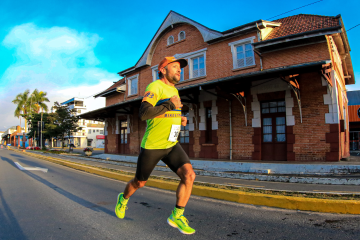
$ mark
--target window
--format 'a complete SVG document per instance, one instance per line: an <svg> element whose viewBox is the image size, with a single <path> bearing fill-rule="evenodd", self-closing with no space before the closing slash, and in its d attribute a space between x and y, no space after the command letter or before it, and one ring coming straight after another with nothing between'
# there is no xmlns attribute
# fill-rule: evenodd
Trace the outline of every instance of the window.
<svg viewBox="0 0 360 240"><path fill-rule="evenodd" d="M126 144L128 143L127 138L128 138L127 133L127 121L121 121L120 124L120 130L121 144Z"/></svg>
<svg viewBox="0 0 360 240"><path fill-rule="evenodd" d="M80 109L76 112L81 113L81 110Z"/></svg>
<svg viewBox="0 0 360 240"><path fill-rule="evenodd" d="M205 76L205 58L204 56L200 56L191 59L191 78L197 78L195 77Z"/></svg>
<svg viewBox="0 0 360 240"><path fill-rule="evenodd" d="M198 77L206 76L206 54L207 48L205 48L200 50L192 52L181 54L175 54L174 57L178 59L181 58L187 59L189 68L189 79L190 79ZM181 81L185 80L184 69L182 69L181 80Z"/></svg>
<svg viewBox="0 0 360 240"><path fill-rule="evenodd" d="M104 134L104 130L100 130L100 134Z"/></svg>
<svg viewBox="0 0 360 240"><path fill-rule="evenodd" d="M99 129L97 129L96 132L99 132Z"/></svg>
<svg viewBox="0 0 360 240"><path fill-rule="evenodd" d="M181 68L181 70L180 81L184 81L184 68Z"/></svg>
<svg viewBox="0 0 360 240"><path fill-rule="evenodd" d="M183 31L181 31L178 36L178 41L185 39L185 32Z"/></svg>
<svg viewBox="0 0 360 240"><path fill-rule="evenodd" d="M138 93L138 75L136 75L134 76L129 78L128 81L128 95L133 95Z"/></svg>
<svg viewBox="0 0 360 240"><path fill-rule="evenodd" d="M285 105L285 101L279 101L277 102L270 102L262 103L261 106L262 111L261 109L262 114L274 113L278 113L285 112L286 110Z"/></svg>
<svg viewBox="0 0 360 240"><path fill-rule="evenodd" d="M95 133L95 129L94 128L93 133Z"/></svg>
<svg viewBox="0 0 360 240"><path fill-rule="evenodd" d="M152 69L152 73L153 81L155 81L159 79L158 66L158 65L154 66L150 69Z"/></svg>
<svg viewBox="0 0 360 240"><path fill-rule="evenodd" d="M206 117L205 115L206 119L206 128L205 137L206 143L212 143L212 112L211 107L209 107L205 109L206 111L205 110Z"/></svg>
<svg viewBox="0 0 360 240"><path fill-rule="evenodd" d="M255 37L250 37L252 38L249 38L230 43L228 44L231 48L231 50L233 58L233 67L234 69L246 67L255 65L255 61L253 48L252 44L254 40Z"/></svg>
<svg viewBox="0 0 360 240"><path fill-rule="evenodd" d="M170 45L174 43L174 37L173 36L169 36L167 41L167 45Z"/></svg>
<svg viewBox="0 0 360 240"><path fill-rule="evenodd" d="M88 132L88 134L91 134L91 129L89 129Z"/></svg>

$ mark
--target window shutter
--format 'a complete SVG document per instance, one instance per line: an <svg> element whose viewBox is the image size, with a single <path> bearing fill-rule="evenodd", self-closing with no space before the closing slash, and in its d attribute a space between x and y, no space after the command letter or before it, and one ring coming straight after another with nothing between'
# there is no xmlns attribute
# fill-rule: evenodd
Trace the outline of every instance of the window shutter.
<svg viewBox="0 0 360 240"><path fill-rule="evenodd" d="M237 66L238 68L243 67L245 66L244 55L243 45L238 46L236 47L237 57Z"/></svg>
<svg viewBox="0 0 360 240"><path fill-rule="evenodd" d="M246 66L249 66L254 64L254 59L253 50L251 44L246 44L245 47L245 51L246 59L245 57Z"/></svg>

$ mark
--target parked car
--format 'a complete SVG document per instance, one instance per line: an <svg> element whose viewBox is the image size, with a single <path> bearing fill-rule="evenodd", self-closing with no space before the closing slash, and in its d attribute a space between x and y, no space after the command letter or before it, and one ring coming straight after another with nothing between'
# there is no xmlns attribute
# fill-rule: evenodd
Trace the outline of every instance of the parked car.
<svg viewBox="0 0 360 240"><path fill-rule="evenodd" d="M35 147L29 146L27 147L26 148L26 149L31 150L40 150L40 147L35 146L37 147Z"/></svg>

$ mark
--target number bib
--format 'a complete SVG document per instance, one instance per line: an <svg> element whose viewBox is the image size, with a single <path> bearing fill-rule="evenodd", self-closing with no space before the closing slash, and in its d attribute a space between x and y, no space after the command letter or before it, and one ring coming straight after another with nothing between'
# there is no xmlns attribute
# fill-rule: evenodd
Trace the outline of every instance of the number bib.
<svg viewBox="0 0 360 240"><path fill-rule="evenodd" d="M172 125L170 133L168 140L168 141L172 142L176 142L179 134L180 132L180 127L182 126L178 125Z"/></svg>

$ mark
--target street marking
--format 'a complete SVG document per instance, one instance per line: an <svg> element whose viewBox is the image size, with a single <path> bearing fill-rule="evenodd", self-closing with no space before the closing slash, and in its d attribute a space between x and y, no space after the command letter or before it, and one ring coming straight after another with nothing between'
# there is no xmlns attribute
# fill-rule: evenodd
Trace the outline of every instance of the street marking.
<svg viewBox="0 0 360 240"><path fill-rule="evenodd" d="M44 172L47 172L48 170L47 168L31 167L23 167L17 162L15 162L16 166L21 170L23 171L28 170L28 171L37 170Z"/></svg>

